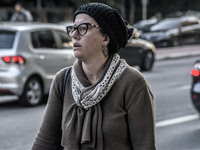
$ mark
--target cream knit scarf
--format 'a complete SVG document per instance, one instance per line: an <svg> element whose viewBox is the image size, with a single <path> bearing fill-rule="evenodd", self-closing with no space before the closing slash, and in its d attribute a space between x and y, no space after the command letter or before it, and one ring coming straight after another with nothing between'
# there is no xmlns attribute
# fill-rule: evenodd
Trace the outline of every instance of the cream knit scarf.
<svg viewBox="0 0 200 150"><path fill-rule="evenodd" d="M123 72L128 66L128 65L124 60L120 59L119 55L115 54L112 59L111 63L102 81L95 86L94 88L88 90L84 90L87 88L85 87L84 87L78 79L75 72L73 68L72 69L72 94L75 101L77 105L82 107L86 109L86 110L100 102L103 98L109 91L115 82L120 76Z"/></svg>

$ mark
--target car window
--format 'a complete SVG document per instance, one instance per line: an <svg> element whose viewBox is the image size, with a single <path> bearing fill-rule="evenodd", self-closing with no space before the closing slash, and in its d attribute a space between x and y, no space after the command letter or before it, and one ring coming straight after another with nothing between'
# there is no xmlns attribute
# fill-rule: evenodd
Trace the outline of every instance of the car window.
<svg viewBox="0 0 200 150"><path fill-rule="evenodd" d="M56 41L58 44L58 48L61 49L72 49L72 41L68 36L66 33L67 32L60 31L56 31L58 30L54 31L55 37L56 37Z"/></svg>
<svg viewBox="0 0 200 150"><path fill-rule="evenodd" d="M153 25L150 29L152 31L158 31L167 30L171 29L176 28L178 27L180 23L180 19L178 18L168 18L166 19L161 21L157 24Z"/></svg>
<svg viewBox="0 0 200 150"><path fill-rule="evenodd" d="M133 27L134 27L139 30L146 30L152 26L153 25L157 23L159 21L157 19L153 18L154 19L144 20L140 21L134 24Z"/></svg>
<svg viewBox="0 0 200 150"><path fill-rule="evenodd" d="M56 42L51 31L49 30L43 30L45 31L40 31L32 32L31 35L32 42L33 48L37 49L38 48L44 48L53 49L57 48Z"/></svg>
<svg viewBox="0 0 200 150"><path fill-rule="evenodd" d="M8 31L0 30L0 49L11 49L13 46L14 41L16 32L10 31Z"/></svg>
<svg viewBox="0 0 200 150"><path fill-rule="evenodd" d="M195 25L199 25L199 23L197 22L183 22L182 25L182 27L191 26Z"/></svg>
<svg viewBox="0 0 200 150"><path fill-rule="evenodd" d="M194 21L192 22L187 21L182 23L180 28L181 30L181 32L188 32L199 31L200 24L199 23Z"/></svg>

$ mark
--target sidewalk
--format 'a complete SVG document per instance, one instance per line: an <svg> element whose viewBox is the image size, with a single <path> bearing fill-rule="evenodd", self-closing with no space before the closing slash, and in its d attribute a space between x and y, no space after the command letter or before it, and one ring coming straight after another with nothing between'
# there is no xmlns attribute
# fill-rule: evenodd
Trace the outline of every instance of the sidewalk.
<svg viewBox="0 0 200 150"><path fill-rule="evenodd" d="M200 56L200 44L196 44L198 45L187 45L175 47L159 48L157 48L156 60L175 59L174 58L190 57L193 56Z"/></svg>

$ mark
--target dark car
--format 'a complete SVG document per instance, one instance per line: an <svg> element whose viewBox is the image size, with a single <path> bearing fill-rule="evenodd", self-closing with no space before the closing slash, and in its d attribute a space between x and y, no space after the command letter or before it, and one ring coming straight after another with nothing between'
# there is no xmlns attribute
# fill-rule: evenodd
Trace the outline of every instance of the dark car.
<svg viewBox="0 0 200 150"><path fill-rule="evenodd" d="M126 47L119 52L120 57L126 60L129 65L134 66L139 66L142 72L143 71L150 71L152 69L155 59L156 52L156 48L154 44L145 40L143 40L139 38L134 38L130 40L129 41Z"/></svg>
<svg viewBox="0 0 200 150"><path fill-rule="evenodd" d="M191 72L192 78L191 94L191 99L194 106L199 113L200 113L200 60L198 60L194 63L193 68Z"/></svg>
<svg viewBox="0 0 200 150"><path fill-rule="evenodd" d="M199 17L190 15L190 16L175 17L171 18L166 18L161 21L158 23L150 27L149 32L143 33L140 37L140 38L153 42L156 46L157 47L162 47L173 46L191 44L200 43L200 22Z"/></svg>
<svg viewBox="0 0 200 150"><path fill-rule="evenodd" d="M137 23L133 24L133 27L137 29L140 34L143 34L141 33L149 31L150 27L159 22L160 21L156 18L152 18L147 20L143 20L136 22Z"/></svg>

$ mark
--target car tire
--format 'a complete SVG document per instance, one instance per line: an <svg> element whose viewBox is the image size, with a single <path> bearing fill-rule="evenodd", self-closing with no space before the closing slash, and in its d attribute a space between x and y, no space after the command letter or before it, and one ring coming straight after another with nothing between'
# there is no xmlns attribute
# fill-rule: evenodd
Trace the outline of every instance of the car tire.
<svg viewBox="0 0 200 150"><path fill-rule="evenodd" d="M169 42L165 40L165 41L162 41L161 44L160 43L161 47L167 47L170 46ZM159 47L160 47L160 46Z"/></svg>
<svg viewBox="0 0 200 150"><path fill-rule="evenodd" d="M39 78L37 77L31 77L27 82L25 86L23 94L21 95L19 100L20 104L24 105L25 106L35 106L39 105L42 101L43 97L43 91L42 84Z"/></svg>
<svg viewBox="0 0 200 150"><path fill-rule="evenodd" d="M178 38L173 38L172 41L172 46L179 46L180 44L178 40Z"/></svg>
<svg viewBox="0 0 200 150"><path fill-rule="evenodd" d="M152 51L148 50L144 53L143 61L142 65L140 67L141 71L150 71L152 69L154 61L154 55Z"/></svg>

